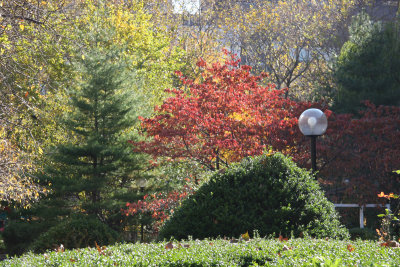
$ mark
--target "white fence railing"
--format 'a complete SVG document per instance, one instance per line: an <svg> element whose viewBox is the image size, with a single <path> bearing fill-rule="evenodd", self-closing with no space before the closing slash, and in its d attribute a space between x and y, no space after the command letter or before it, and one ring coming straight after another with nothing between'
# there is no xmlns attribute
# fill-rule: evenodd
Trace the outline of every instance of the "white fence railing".
<svg viewBox="0 0 400 267"><path fill-rule="evenodd" d="M385 207L390 210L390 204L384 204L386 205L378 204L367 204L363 205L355 204L334 204L335 207L346 208L359 208L359 216L360 228L364 228L364 208L375 207Z"/></svg>

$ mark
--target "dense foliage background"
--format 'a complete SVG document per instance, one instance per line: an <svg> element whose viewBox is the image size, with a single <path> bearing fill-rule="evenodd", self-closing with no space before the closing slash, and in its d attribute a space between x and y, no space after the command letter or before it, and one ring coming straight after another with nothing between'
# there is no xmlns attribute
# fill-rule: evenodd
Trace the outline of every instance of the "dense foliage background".
<svg viewBox="0 0 400 267"><path fill-rule="evenodd" d="M106 229L108 236L97 236L106 242L148 240L155 239L163 224L186 208L185 198L196 199L205 187L212 193L225 178L222 173L247 157L278 153L291 157L298 167L310 169L309 140L298 131L297 119L304 109L313 107L322 109L330 121L326 134L318 138L318 150L316 181L306 183L308 188L322 188L318 192L329 214L334 214L331 206L322 196L323 192L329 201L347 203L385 203L390 200L376 198L379 192L400 192L399 162L400 113L399 102L399 44L398 7L389 2L381 7L378 2L343 0L321 1L244 1L212 0L190 5L188 1L144 0L113 1L93 0L0 0L0 184L1 230L9 254L20 254L32 248L58 246L44 241L61 242L59 238L78 221ZM282 172L296 169L294 179L312 180L305 171L288 162L288 169L275 169ZM294 226L283 227L289 218L278 218L280 231L290 234ZM221 211L219 221L229 221L231 214ZM242 220L239 224L255 223L254 216ZM225 233L222 226L212 236ZM232 234L244 234L239 226ZM327 218L318 207L323 223ZM341 217L348 227L353 223ZM75 246L82 244L65 239ZM255 196L262 191L253 188ZM333 232L330 236L344 236Z"/></svg>

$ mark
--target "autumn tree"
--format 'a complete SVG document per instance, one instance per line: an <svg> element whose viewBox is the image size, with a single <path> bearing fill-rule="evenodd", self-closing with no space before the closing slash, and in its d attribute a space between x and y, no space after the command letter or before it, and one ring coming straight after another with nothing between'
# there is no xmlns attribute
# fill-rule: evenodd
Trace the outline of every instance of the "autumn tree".
<svg viewBox="0 0 400 267"><path fill-rule="evenodd" d="M288 152L293 148L295 136L299 137L299 131L294 130L298 115L310 103L297 103L284 97L285 91L275 89L272 84L264 87L257 84L266 75L254 76L250 73L251 67L243 65L239 67L234 55L229 55L224 63L207 64L203 59L197 63L202 70L201 76L202 82L198 83L184 77L178 72L183 84L187 89L172 89L167 91L174 95L166 99L160 107L156 107L154 117L142 119L142 127L145 133L150 139L144 142L135 143L141 151L157 156L168 156L174 159L187 158L193 159L212 170L220 168L247 156L260 154L271 147L277 150Z"/></svg>
<svg viewBox="0 0 400 267"><path fill-rule="evenodd" d="M220 52L224 44L220 42L221 38L219 27L223 10L218 8L218 1L212 0L210 1L177 1L175 9L175 24L177 20L180 25L176 28L178 44L187 51L187 61L190 62L191 72L199 74L199 70L195 64L200 57L210 62L215 61L220 58Z"/></svg>
<svg viewBox="0 0 400 267"><path fill-rule="evenodd" d="M26 174L33 169L32 163L29 159L27 154L11 144L10 140L7 139L4 128L0 129L0 198L2 205L6 203L8 204L26 207L33 201L38 199L42 193L46 193L45 189L39 185Z"/></svg>
<svg viewBox="0 0 400 267"><path fill-rule="evenodd" d="M70 14L65 6L69 1L44 1L13 0L9 1L0 1L0 12L1 16L0 25L0 52L1 56L0 63L0 85L2 89L2 111L0 119L7 125L18 125L17 116L25 112L29 115L37 116L35 109L37 105L41 105L44 93L52 93L58 89L58 85L68 79L69 75L66 62L71 51L68 46L66 35L66 30L71 27L70 20L65 19Z"/></svg>
<svg viewBox="0 0 400 267"><path fill-rule="evenodd" d="M4 181L11 181L0 185L4 192L9 192L8 197L0 199L9 202L14 200L25 203L24 196L31 200L36 199L41 191L26 174L39 168L34 163L41 155L46 146L56 143L66 138L65 132L57 127L55 119L63 109L62 105L64 94L57 89L60 84L69 80L69 68L66 63L67 59L68 44L64 30L68 29L67 11L66 7L67 1L44 1L13 0L9 1L0 1L0 84L1 91L0 96L1 101L0 108L1 139L3 143L2 152L3 163L1 167ZM32 193L27 184L32 185L36 192Z"/></svg>
<svg viewBox="0 0 400 267"><path fill-rule="evenodd" d="M225 1L208 0L210 1L184 0L171 1L163 0L147 0L145 6L149 11L153 15L151 19L154 24L164 30L171 39L171 46L180 48L185 52L181 60L185 63L178 69L183 73L192 78L197 78L200 71L196 64L197 60L201 57L208 62L214 62L221 58L221 50L225 45L222 41L222 36L219 27L223 14L228 10L220 8L220 3Z"/></svg>
<svg viewBox="0 0 400 267"><path fill-rule="evenodd" d="M220 0L194 1L188 0L174 1L174 5L168 5L165 0L146 0L147 5L155 15L152 19L159 25L164 25L173 39L175 45L183 48L186 52L186 61L191 68L181 70L184 74L193 78L199 71L194 63L200 56L208 62L212 62L220 59L220 50L224 47L240 55L244 64L252 66L255 73L266 72L270 74L269 80L276 84L277 88L289 88L285 95L302 99L309 99L322 97L313 91L316 87L329 85L331 81L329 60L338 53L347 36L348 19L359 2L338 0L326 2L292 1L234 1Z"/></svg>
<svg viewBox="0 0 400 267"><path fill-rule="evenodd" d="M400 163L397 156L400 150L398 142L399 134L398 128L400 124L400 109L396 106L376 106L368 101L363 109L357 116L350 114L331 114L327 131L323 138L319 140L318 152L319 164L319 174L322 178L330 198L335 201L349 201L359 203L376 202L376 194L382 191L387 192L394 192L400 190L400 176L392 171L397 170Z"/></svg>
<svg viewBox="0 0 400 267"><path fill-rule="evenodd" d="M102 211L107 210L119 213L120 206L115 210L113 205L106 208L111 197L116 204L120 196L126 194L135 195L137 192L127 190L139 176L138 168L147 162L133 152L126 141L135 137L136 119L138 115L146 116L150 105L159 100L163 93L158 94L160 89L153 87L162 74L166 79L158 84L161 88L171 83L169 69L175 67L174 62L180 55L171 50L168 55L164 45L168 43L168 38L154 29L144 8L138 1L133 1L135 13L124 9L125 5L119 3L111 4L101 1L88 1L82 10L84 16L76 18L74 38L78 42L72 54L73 79L68 96L69 115L61 123L75 138L57 145L56 150L48 154L50 161L44 175L39 175L46 185L49 181L55 194L48 199L74 195L78 198L75 206L87 205L84 210L106 216Z"/></svg>
<svg viewBox="0 0 400 267"><path fill-rule="evenodd" d="M26 92L33 94L37 91L40 85L47 89L54 88L54 83L57 79L56 73L57 69L53 67L63 62L62 53L63 28L59 27L60 19L65 19L65 1L41 1L19 0L11 0L9 1L0 1L0 13L1 17L0 22L0 51L1 55L0 68L1 86L16 98L22 98ZM45 63L52 66L45 68ZM62 67L57 70L62 72ZM24 103L23 99L20 100Z"/></svg>
<svg viewBox="0 0 400 267"><path fill-rule="evenodd" d="M128 68L135 70L143 85L140 90L133 92L143 98L143 105L139 108L143 110L147 107L147 111L152 108L155 103L160 103L165 96L164 89L171 87L173 82L173 74L175 70L181 68L183 65L182 57L184 56L184 51L178 47L171 45L172 40L164 28L154 23L152 19L152 14L146 8L145 1L137 0L133 0L111 3L99 0L100 1L87 1L86 6L81 15L76 22L78 28L82 31L91 31L96 28L115 29L115 33L109 43L103 44L108 46L114 42L122 46L126 46L126 50L120 55L130 62ZM97 17L92 15L102 11L102 17ZM77 40L82 47L86 45Z"/></svg>
<svg viewBox="0 0 400 267"><path fill-rule="evenodd" d="M328 82L326 74L329 70L328 60L339 51L345 35L346 22L354 5L354 1L291 1L252 1L248 4L232 2L232 13L226 17L222 28L226 33L226 39L241 56L244 64L251 65L255 71L262 71L270 73L270 79L278 88L288 88L285 97L289 96L302 99L311 99L312 88L319 84L323 84Z"/></svg>
<svg viewBox="0 0 400 267"><path fill-rule="evenodd" d="M13 155L25 155L23 161L35 171L46 163L34 164L36 160L45 160L41 154L47 148L63 142L77 141L57 120L63 112L67 112L69 107L64 104L68 101L65 88L69 88L75 79L77 74L72 67L71 59L77 56L82 56L82 49L89 45L83 33L88 32L94 28L117 29L110 43L118 43L127 48L121 56L130 62L128 68L137 72L137 82L146 85L132 88L143 104L137 107L142 112L149 112L153 104L161 101L164 95L163 89L172 86L172 72L183 64L180 59L183 51L170 46L170 40L165 31L156 28L151 20L151 16L144 8L142 1L130 1L110 3L103 1L45 1L13 0L11 1L0 1L0 84L1 90L0 119L2 127L2 138L7 144L7 151ZM11 160L7 166L7 173L16 165ZM27 176L16 168L12 175ZM104 12L101 17L94 17L101 8ZM109 11L104 11L107 6Z"/></svg>

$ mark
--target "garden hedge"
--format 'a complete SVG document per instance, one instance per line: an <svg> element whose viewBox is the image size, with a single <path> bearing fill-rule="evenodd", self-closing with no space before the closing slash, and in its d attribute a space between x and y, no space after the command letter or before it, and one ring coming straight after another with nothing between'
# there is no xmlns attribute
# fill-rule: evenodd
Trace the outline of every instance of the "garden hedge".
<svg viewBox="0 0 400 267"><path fill-rule="evenodd" d="M348 238L349 234L347 229L340 224L338 215L332 203L328 201L316 180L310 172L297 166L292 160L280 153L247 158L240 163L232 164L229 168L214 173L208 182L201 186L196 193L184 201L181 206L165 224L160 230L160 239L168 238L184 239L190 236L194 238L223 237L236 237L247 232L252 234L255 229L261 236L276 235L281 235L285 237L308 235L319 238L325 237L336 238Z"/></svg>
<svg viewBox="0 0 400 267"><path fill-rule="evenodd" d="M89 216L78 215L71 218L67 219L52 227L38 237L31 245L29 249L35 252L45 252L46 250L53 249L63 244L64 247L68 249L90 247L95 247L95 242L100 245L106 245L115 243L119 238L119 234L108 226L97 219Z"/></svg>

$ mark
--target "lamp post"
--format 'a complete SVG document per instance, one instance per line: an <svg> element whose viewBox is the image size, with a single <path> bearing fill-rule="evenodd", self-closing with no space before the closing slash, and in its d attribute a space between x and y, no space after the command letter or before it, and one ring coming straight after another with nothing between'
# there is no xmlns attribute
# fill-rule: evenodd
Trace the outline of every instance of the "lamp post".
<svg viewBox="0 0 400 267"><path fill-rule="evenodd" d="M140 190L140 192L144 192L144 188L146 187L147 183L146 179L142 178L140 178L140 179L136 181L137 186L139 186Z"/></svg>
<svg viewBox="0 0 400 267"><path fill-rule="evenodd" d="M311 140L311 151L312 171L314 174L317 169L316 164L316 140L317 136L323 135L326 131L328 124L327 119L324 113L318 109L312 108L304 111L299 118L298 122L300 130L305 136L309 136Z"/></svg>
<svg viewBox="0 0 400 267"><path fill-rule="evenodd" d="M142 178L140 178L140 179L136 181L137 187L138 185L140 189L140 193L143 193L145 188L147 184L147 183L146 179ZM144 241L144 225L142 220L140 230L141 237L140 235L140 242L143 243Z"/></svg>

